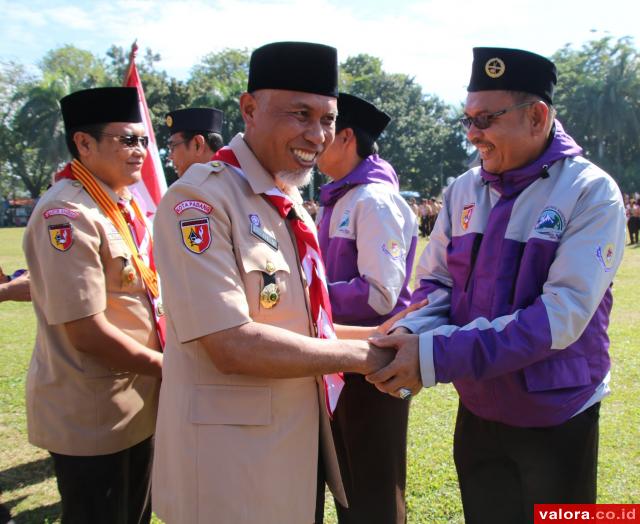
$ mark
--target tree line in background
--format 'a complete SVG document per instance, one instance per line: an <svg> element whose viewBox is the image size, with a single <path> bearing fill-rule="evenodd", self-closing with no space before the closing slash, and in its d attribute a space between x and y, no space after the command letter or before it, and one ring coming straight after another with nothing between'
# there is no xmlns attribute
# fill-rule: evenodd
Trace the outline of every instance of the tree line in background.
<svg viewBox="0 0 640 524"><path fill-rule="evenodd" d="M128 51L113 45L103 58L68 44L47 53L39 65L40 75L29 74L23 65L11 62L0 62L0 194L39 196L48 185L52 175L68 158L58 100L78 89L121 84L128 64ZM640 191L640 57L630 38L613 39L609 37L589 42L576 50L567 45L551 57L559 68L559 80L555 100L559 116L566 129L584 149L587 156L615 177L624 192ZM392 74L383 70L381 59L365 54L346 58L341 65L340 89L370 100L392 116L393 120L379 140L381 154L395 166L403 189L416 191L426 196L439 194L444 180L465 171L472 153L457 122L463 106L453 106L426 92L409 74ZM168 181L177 178L166 157L168 130L164 124L164 113L177 108L202 106L217 107L225 112L223 138L227 141L243 128L237 100L246 87L250 52L246 49L226 49L205 56L192 70L187 81L178 80L157 69L160 56L148 50L137 61ZM323 181L317 176L316 185Z"/></svg>

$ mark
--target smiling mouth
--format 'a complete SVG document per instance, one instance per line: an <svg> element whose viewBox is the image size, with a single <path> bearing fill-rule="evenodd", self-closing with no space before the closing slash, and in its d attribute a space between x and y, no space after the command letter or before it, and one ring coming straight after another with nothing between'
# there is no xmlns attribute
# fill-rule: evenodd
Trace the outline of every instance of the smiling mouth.
<svg viewBox="0 0 640 524"><path fill-rule="evenodd" d="M300 149L293 149L293 153L296 158L303 163L307 164L309 163L313 163L317 156L317 153L307 151Z"/></svg>

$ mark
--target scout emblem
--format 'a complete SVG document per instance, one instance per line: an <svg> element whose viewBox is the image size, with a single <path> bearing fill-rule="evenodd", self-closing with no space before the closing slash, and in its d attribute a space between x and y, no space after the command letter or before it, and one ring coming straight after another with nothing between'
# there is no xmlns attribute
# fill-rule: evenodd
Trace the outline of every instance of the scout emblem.
<svg viewBox="0 0 640 524"><path fill-rule="evenodd" d="M468 229L471 218L475 207L475 203L473 204L465 205L462 212L461 217L461 224L462 228L466 231Z"/></svg>
<svg viewBox="0 0 640 524"><path fill-rule="evenodd" d="M69 223L62 224L52 225L48 226L49 231L50 241L54 248L60 251L67 251L71 246L73 242L72 230Z"/></svg>
<svg viewBox="0 0 640 524"><path fill-rule="evenodd" d="M181 231L184 245L190 251L197 254L201 254L210 246L211 242L209 218L202 218L200 219L184 220L180 222Z"/></svg>
<svg viewBox="0 0 640 524"><path fill-rule="evenodd" d="M506 68L504 61L499 58L495 57L488 60L485 65L485 71L487 75L491 78L498 78L502 76L505 72Z"/></svg>
<svg viewBox="0 0 640 524"><path fill-rule="evenodd" d="M256 214L250 214L249 217L250 223L253 225L257 227L261 227L261 222L259 216Z"/></svg>
<svg viewBox="0 0 640 524"><path fill-rule="evenodd" d="M166 124L170 129L173 125L173 119L171 115L167 115L166 118Z"/></svg>
<svg viewBox="0 0 640 524"><path fill-rule="evenodd" d="M606 273L608 272L613 268L615 249L613 243L609 243L603 247L605 248L599 247L597 248L596 255Z"/></svg>
<svg viewBox="0 0 640 524"><path fill-rule="evenodd" d="M273 308L279 302L280 296L280 292L277 284L271 283L263 288L260 294L260 303L263 308L268 309Z"/></svg>
<svg viewBox="0 0 640 524"><path fill-rule="evenodd" d="M387 254L394 260L401 258L402 254L402 249L399 241L393 239L382 245L382 250Z"/></svg>

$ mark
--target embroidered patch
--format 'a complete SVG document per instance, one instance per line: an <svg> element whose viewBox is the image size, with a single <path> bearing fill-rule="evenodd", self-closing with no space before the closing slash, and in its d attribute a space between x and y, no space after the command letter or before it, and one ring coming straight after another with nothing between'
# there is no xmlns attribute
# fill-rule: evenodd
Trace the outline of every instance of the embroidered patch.
<svg viewBox="0 0 640 524"><path fill-rule="evenodd" d="M467 230L475 207L475 203L471 203L473 204L468 204L464 206L461 215L461 225L464 230Z"/></svg>
<svg viewBox="0 0 640 524"><path fill-rule="evenodd" d="M257 227L261 227L261 222L259 216L256 214L250 214L249 217L250 223L253 225Z"/></svg>
<svg viewBox="0 0 640 524"><path fill-rule="evenodd" d="M607 272L611 271L613 267L615 255L615 248L613 243L609 243L602 247L598 247L596 251L596 255L606 273Z"/></svg>
<svg viewBox="0 0 640 524"><path fill-rule="evenodd" d="M397 260L401 258L403 254L403 251L398 240L392 239L387 242L387 243L382 245L382 251L388 255L394 260Z"/></svg>
<svg viewBox="0 0 640 524"><path fill-rule="evenodd" d="M346 210L343 215L338 226L338 230L341 232L348 232L349 222L350 224L350 210Z"/></svg>
<svg viewBox="0 0 640 524"><path fill-rule="evenodd" d="M211 238L209 218L185 220L180 222L181 231L184 245L190 251L197 254L201 254L209 248L211 243Z"/></svg>
<svg viewBox="0 0 640 524"><path fill-rule="evenodd" d="M250 228L251 234L252 234L270 246L273 250L278 251L278 242L276 238L267 233L261 228L252 223Z"/></svg>
<svg viewBox="0 0 640 524"><path fill-rule="evenodd" d="M71 225L67 222L62 224L57 224L48 226L50 241L54 248L60 251L67 251L71 246L73 242L73 238Z"/></svg>
<svg viewBox="0 0 640 524"><path fill-rule="evenodd" d="M53 216L57 216L61 215L73 219L77 218L80 214L79 212L66 208L54 208L46 210L43 214L44 218L47 219Z"/></svg>
<svg viewBox="0 0 640 524"><path fill-rule="evenodd" d="M181 202L180 202L174 207L174 211L179 215L188 209L195 209L205 214L210 214L212 210L212 206L204 202L197 200L186 200Z"/></svg>
<svg viewBox="0 0 640 524"><path fill-rule="evenodd" d="M561 237L566 225L566 221L561 211L553 207L548 207L543 210L538 219L534 228L535 232L554 240L558 240Z"/></svg>

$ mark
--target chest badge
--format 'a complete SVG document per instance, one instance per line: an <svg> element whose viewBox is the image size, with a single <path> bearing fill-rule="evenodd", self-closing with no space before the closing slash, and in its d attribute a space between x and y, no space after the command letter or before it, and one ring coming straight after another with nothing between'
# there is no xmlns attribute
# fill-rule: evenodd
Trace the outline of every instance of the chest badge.
<svg viewBox="0 0 640 524"><path fill-rule="evenodd" d="M559 209L552 207L546 207L541 213L536 223L534 230L537 233L553 240L559 240L563 233L566 225L566 221L563 214Z"/></svg>
<svg viewBox="0 0 640 524"><path fill-rule="evenodd" d="M253 235L265 243L275 251L278 251L278 243L277 239L252 222L250 226L250 231L252 235Z"/></svg>
<svg viewBox="0 0 640 524"><path fill-rule="evenodd" d="M184 220L180 222L183 243L188 250L196 254L200 254L207 250L211 244L211 236L209 218L202 218L200 219Z"/></svg>
<svg viewBox="0 0 640 524"><path fill-rule="evenodd" d="M464 206L461 214L461 225L464 231L468 229L471 219L475 207L475 203Z"/></svg>
<svg viewBox="0 0 640 524"><path fill-rule="evenodd" d="M52 225L48 226L50 241L53 247L58 250L63 252L68 250L73 243L73 237L71 225L67 222L62 224Z"/></svg>
<svg viewBox="0 0 640 524"><path fill-rule="evenodd" d="M270 283L263 288L260 294L260 303L262 307L266 309L270 309L277 305L280 299L280 291L276 283Z"/></svg>

